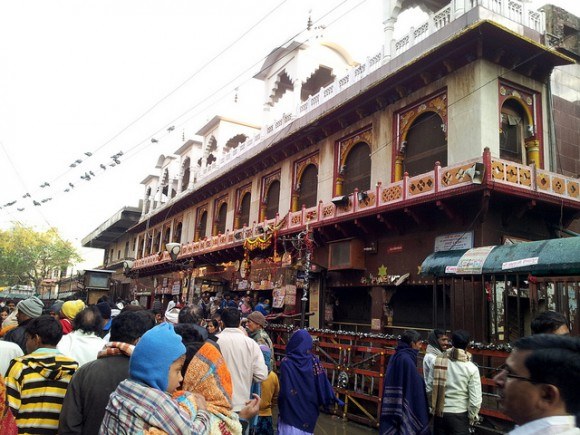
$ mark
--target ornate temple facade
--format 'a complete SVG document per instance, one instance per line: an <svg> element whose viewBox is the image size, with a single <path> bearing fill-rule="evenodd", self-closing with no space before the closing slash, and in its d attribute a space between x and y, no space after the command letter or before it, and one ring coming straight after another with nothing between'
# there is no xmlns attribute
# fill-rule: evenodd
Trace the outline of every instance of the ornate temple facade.
<svg viewBox="0 0 580 435"><path fill-rule="evenodd" d="M149 305L154 297L194 300L202 293L247 292L272 300L276 310L291 315L308 310L310 327L395 333L403 328L467 328L481 341L505 341L526 333L531 315L539 309L559 307L571 317L576 331L580 330L576 305L580 270L551 268L541 276L567 276L566 280L532 280L533 270L510 268L486 272L480 267L462 275L455 269L459 261L486 262L480 248L552 239L575 234L574 223L580 209L580 181L578 177L578 94L571 98L565 90L578 89L577 47L569 43L569 29L578 29L578 19L556 9L540 12L517 0L415 1L388 0L384 7L385 42L382 50L357 63L342 47L326 40L319 29L309 29L305 37L271 51L255 78L264 82L263 125L217 114L177 150L159 157L154 174L145 178L141 212L136 222L125 219L123 231L107 239L116 223L106 224L82 242L106 249L105 266L117 266L117 278L127 295ZM428 21L396 41L392 34L399 12L416 4L429 14ZM536 265L551 261L524 249L523 258L536 258Z"/></svg>

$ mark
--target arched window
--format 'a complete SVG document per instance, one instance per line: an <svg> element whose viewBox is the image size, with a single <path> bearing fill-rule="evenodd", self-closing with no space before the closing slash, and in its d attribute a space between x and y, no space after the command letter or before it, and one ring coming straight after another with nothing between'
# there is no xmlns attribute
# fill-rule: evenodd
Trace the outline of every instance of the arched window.
<svg viewBox="0 0 580 435"><path fill-rule="evenodd" d="M250 209L251 201L251 195L248 191L242 198L240 206L239 217L239 226L241 229L244 225L249 226Z"/></svg>
<svg viewBox="0 0 580 435"><path fill-rule="evenodd" d="M299 181L300 185L298 203L298 207L302 207L303 204L308 208L316 206L317 202L318 174L318 168L314 164L310 164L305 168Z"/></svg>
<svg viewBox="0 0 580 435"><path fill-rule="evenodd" d="M277 213L278 213L279 207L280 182L276 180L270 184L265 200L266 204L266 212L265 219L271 219L275 218Z"/></svg>
<svg viewBox="0 0 580 435"><path fill-rule="evenodd" d="M182 184L181 191L185 191L189 187L190 177L190 157L186 158L183 164L183 169Z"/></svg>
<svg viewBox="0 0 580 435"><path fill-rule="evenodd" d="M370 148L365 142L360 142L353 146L346 159L343 174L344 179L343 184L343 194L347 195L353 192L356 187L360 191L366 191L370 189L370 175L371 167Z"/></svg>
<svg viewBox="0 0 580 435"><path fill-rule="evenodd" d="M226 227L227 211L227 205L224 201L221 205L218 212L216 222L217 233L224 234L225 234Z"/></svg>
<svg viewBox="0 0 580 435"><path fill-rule="evenodd" d="M150 233L146 233L144 237L146 238L145 251L145 255L147 255L151 254L151 244L153 235Z"/></svg>
<svg viewBox="0 0 580 435"><path fill-rule="evenodd" d="M426 173L434 169L436 160L440 162L441 166L447 166L447 142L443 128L443 121L439 115L433 112L425 112L415 119L409 129L406 137L404 167L404 171L408 172L409 176L413 176Z"/></svg>
<svg viewBox="0 0 580 435"><path fill-rule="evenodd" d="M233 149L237 148L239 145L247 140L247 136L244 134L237 134L226 142L223 151L224 154L228 152Z"/></svg>
<svg viewBox="0 0 580 435"><path fill-rule="evenodd" d="M128 240L125 244L124 254L124 258L130 257L129 256L129 242Z"/></svg>
<svg viewBox="0 0 580 435"><path fill-rule="evenodd" d="M215 161L216 161L215 153L217 150L217 141L214 136L211 136L211 137L208 142L207 150L206 151L207 155L206 162L206 166L208 166Z"/></svg>
<svg viewBox="0 0 580 435"><path fill-rule="evenodd" d="M137 255L137 259L139 259L143 257L143 252L145 245L145 238L148 235L144 234L143 237L144 238L140 240L138 247Z"/></svg>
<svg viewBox="0 0 580 435"><path fill-rule="evenodd" d="M161 232L157 232L155 235L153 246L153 250L154 252L158 252L161 251Z"/></svg>
<svg viewBox="0 0 580 435"><path fill-rule="evenodd" d="M207 213L205 210L199 220L198 227L198 232L200 241L206 237L207 221Z"/></svg>
<svg viewBox="0 0 580 435"><path fill-rule="evenodd" d="M169 227L165 229L163 240L163 244L166 244L170 242L170 233L171 231Z"/></svg>
<svg viewBox="0 0 580 435"><path fill-rule="evenodd" d="M180 243L181 241L182 226L182 222L177 223L177 224L173 234L173 240L171 240L175 243Z"/></svg>
<svg viewBox="0 0 580 435"><path fill-rule="evenodd" d="M515 99L509 99L504 102L501 111L501 130L499 135L500 153L500 158L519 163L524 163L525 136L528 128L527 116L521 105Z"/></svg>
<svg viewBox="0 0 580 435"><path fill-rule="evenodd" d="M332 69L325 67L321 66L302 84L301 93L301 101L305 101L310 97L308 96L314 95L320 91L320 89L327 86L333 82L335 78L335 74L332 74Z"/></svg>

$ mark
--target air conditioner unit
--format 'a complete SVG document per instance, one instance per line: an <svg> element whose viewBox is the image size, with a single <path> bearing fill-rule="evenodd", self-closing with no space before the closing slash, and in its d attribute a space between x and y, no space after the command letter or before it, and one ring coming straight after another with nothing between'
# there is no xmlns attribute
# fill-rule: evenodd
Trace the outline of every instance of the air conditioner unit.
<svg viewBox="0 0 580 435"><path fill-rule="evenodd" d="M363 270L365 269L364 246L363 241L355 238L337 241L329 244L329 265L328 270L335 270L348 269Z"/></svg>

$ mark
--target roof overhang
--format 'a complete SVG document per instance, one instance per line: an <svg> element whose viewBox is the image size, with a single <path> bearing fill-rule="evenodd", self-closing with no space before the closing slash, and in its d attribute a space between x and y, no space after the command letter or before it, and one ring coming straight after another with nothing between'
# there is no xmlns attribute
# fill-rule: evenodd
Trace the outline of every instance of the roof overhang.
<svg viewBox="0 0 580 435"><path fill-rule="evenodd" d="M137 207L125 207L119 211L82 240L82 247L97 248L103 249L124 235L127 231L130 228L138 222L141 215L141 208Z"/></svg>

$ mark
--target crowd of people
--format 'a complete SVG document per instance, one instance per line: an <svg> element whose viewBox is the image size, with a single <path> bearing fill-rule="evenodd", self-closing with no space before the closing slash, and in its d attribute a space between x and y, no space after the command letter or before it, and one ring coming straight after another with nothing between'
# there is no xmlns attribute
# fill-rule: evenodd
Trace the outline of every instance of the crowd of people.
<svg viewBox="0 0 580 435"><path fill-rule="evenodd" d="M309 391L309 427L314 427L320 407L339 402L318 359L312 353L312 338L304 331L294 334L289 344L289 350L277 368L273 343L266 330L269 300L261 300L249 310L250 298L245 296L238 302L226 294L219 306L204 293L197 304L185 305L173 300L164 308L158 299L149 311L137 304L111 303L105 298L89 307L81 300L57 301L47 308L39 298L30 297L7 309L0 344L0 434L108 434L127 433L162 434L274 434L272 409L280 399L285 404L282 408L277 433L284 434L305 433L302 418L304 402L296 399L296 391ZM211 305L217 305L212 315Z"/></svg>
<svg viewBox="0 0 580 435"><path fill-rule="evenodd" d="M269 301L263 299L254 305L247 296L237 301L227 294L219 301L204 293L197 304L186 305L173 300L164 308L158 299L149 311L137 304L112 303L105 298L87 307L83 301L56 301L46 309L43 302L34 296L14 304L4 304L0 346L0 434L58 434L274 434L297 435L314 434L320 409L343 404L335 393L320 361L314 354L312 336L303 328L294 332L286 344L284 358L276 358L275 348L266 330ZM417 369L423 342L419 333L409 329L400 336L395 354L391 357L385 373L379 434L469 434L478 420L482 397L481 376L468 351L469 333L459 330L451 334L435 329L429 334L421 371ZM580 339L569 337L568 321L556 312L544 312L531 323L534 335L517 340L504 366L498 369L494 378L505 413L518 425L512 434L579 433L574 416L580 414ZM272 409L277 404L278 418L274 425Z"/></svg>

